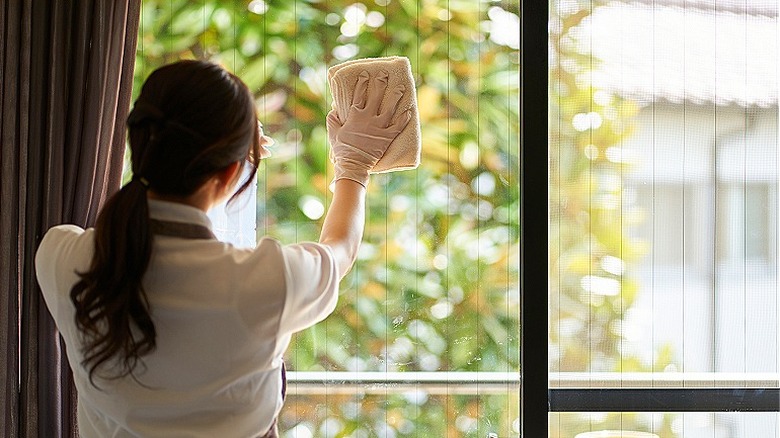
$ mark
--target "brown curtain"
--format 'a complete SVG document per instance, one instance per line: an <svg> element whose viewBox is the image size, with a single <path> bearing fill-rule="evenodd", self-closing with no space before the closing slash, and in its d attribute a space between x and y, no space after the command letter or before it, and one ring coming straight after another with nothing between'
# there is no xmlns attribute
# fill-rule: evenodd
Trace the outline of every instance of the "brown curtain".
<svg viewBox="0 0 780 438"><path fill-rule="evenodd" d="M1 349L0 383L4 391L0 398L0 435L8 437L60 437L77 436L75 417L76 399L64 349L40 294L34 272L34 253L43 234L52 225L68 222L87 227L93 223L104 199L120 187L125 133L124 123L129 105L141 0L88 0L48 1L8 0L0 6L0 171L0 335Z"/></svg>

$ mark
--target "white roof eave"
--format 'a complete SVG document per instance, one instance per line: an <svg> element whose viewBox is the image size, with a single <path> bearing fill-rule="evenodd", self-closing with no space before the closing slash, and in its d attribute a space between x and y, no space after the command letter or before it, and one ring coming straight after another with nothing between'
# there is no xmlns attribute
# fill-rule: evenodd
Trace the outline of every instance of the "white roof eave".
<svg viewBox="0 0 780 438"><path fill-rule="evenodd" d="M582 54L592 52L596 61L593 71L580 80L591 81L595 87L609 90L643 104L661 100L676 103L688 102L697 104L734 105L745 107L772 107L777 105L778 59L777 17L710 11L699 8L683 8L675 6L656 6L616 1L594 9L590 16L570 32Z"/></svg>

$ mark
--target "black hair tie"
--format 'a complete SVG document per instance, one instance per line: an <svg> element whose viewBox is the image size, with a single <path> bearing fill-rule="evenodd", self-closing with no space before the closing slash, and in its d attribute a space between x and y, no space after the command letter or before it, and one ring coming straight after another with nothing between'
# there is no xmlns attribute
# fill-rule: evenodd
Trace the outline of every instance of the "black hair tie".
<svg viewBox="0 0 780 438"><path fill-rule="evenodd" d="M144 189L148 189L150 185L148 180L142 176L134 175L131 181L131 182L135 182L141 184Z"/></svg>

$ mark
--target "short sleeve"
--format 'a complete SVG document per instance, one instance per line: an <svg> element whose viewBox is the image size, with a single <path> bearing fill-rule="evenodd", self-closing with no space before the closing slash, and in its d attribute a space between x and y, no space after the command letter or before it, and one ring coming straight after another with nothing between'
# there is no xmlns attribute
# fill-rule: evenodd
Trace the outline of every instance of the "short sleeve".
<svg viewBox="0 0 780 438"><path fill-rule="evenodd" d="M50 229L44 236L36 252L35 261L36 276L47 305L53 316L58 320L59 302L69 302L68 294L72 285L78 281L77 271L85 270L89 265L92 250L91 241L81 239L86 233L83 229L74 225L60 225Z"/></svg>
<svg viewBox="0 0 780 438"><path fill-rule="evenodd" d="M291 333L303 330L325 319L335 308L337 302L339 279L334 257L330 249L323 245L314 242L282 246L285 270L286 294L284 308L280 322L280 333Z"/></svg>

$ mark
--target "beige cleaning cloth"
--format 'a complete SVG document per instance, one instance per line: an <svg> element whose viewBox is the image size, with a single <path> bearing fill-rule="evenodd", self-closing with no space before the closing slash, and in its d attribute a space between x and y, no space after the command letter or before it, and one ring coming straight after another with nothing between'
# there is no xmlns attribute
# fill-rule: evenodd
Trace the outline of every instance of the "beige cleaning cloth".
<svg viewBox="0 0 780 438"><path fill-rule="evenodd" d="M328 71L328 79L333 97L332 107L337 111L340 120L345 121L352 101L359 74L363 71L367 71L372 79L381 71L388 72L388 81L387 90L392 90L399 84L403 84L406 90L398 104L396 116L401 115L407 110L411 110L411 120L404 130L395 138L371 173L382 173L416 168L420 164L421 142L420 125L416 97L416 90L409 59L405 57L393 56L392 57L357 59L333 66ZM390 93L386 93L383 100L382 107L387 101Z"/></svg>

